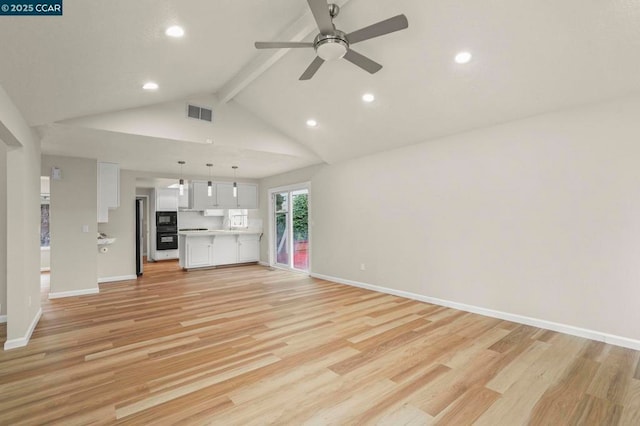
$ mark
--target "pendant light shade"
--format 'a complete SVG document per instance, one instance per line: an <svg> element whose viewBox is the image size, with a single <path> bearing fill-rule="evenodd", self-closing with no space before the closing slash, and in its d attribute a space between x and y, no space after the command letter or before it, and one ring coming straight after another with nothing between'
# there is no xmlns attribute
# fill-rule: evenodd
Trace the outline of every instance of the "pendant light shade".
<svg viewBox="0 0 640 426"><path fill-rule="evenodd" d="M185 161L178 161L178 164L180 164L180 170L179 189L179 195L182 196L184 195L184 187L183 170L183 166L185 163Z"/></svg>
<svg viewBox="0 0 640 426"><path fill-rule="evenodd" d="M236 198L238 193L237 190L236 173L238 166L232 166L232 167L234 171L234 175L233 190L233 197Z"/></svg>
<svg viewBox="0 0 640 426"><path fill-rule="evenodd" d="M206 166L208 167L209 171L209 179L207 185L207 195L208 197L212 197L212 186L211 169L213 165L212 163L207 163Z"/></svg>

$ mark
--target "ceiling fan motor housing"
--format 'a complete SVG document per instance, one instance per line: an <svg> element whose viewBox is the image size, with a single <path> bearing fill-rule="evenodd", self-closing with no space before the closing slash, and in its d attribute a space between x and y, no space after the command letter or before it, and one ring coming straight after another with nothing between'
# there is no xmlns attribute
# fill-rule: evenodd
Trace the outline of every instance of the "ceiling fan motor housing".
<svg viewBox="0 0 640 426"><path fill-rule="evenodd" d="M341 58L346 54L349 47L348 41L344 32L335 29L332 34L318 34L314 40L313 44L316 52L319 57L326 61L336 60Z"/></svg>

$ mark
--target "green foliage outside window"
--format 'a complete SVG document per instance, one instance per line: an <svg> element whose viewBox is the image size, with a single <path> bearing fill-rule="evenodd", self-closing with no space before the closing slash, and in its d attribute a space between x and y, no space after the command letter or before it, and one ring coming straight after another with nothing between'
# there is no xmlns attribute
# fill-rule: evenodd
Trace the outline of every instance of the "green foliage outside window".
<svg viewBox="0 0 640 426"><path fill-rule="evenodd" d="M308 237L308 194L294 195L293 202L293 225L294 241L307 241Z"/></svg>

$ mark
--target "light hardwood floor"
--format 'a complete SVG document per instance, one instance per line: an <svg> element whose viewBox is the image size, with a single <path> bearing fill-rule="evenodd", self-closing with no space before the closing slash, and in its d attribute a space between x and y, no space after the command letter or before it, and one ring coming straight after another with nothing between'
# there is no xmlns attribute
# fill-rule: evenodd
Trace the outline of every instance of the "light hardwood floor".
<svg viewBox="0 0 640 426"><path fill-rule="evenodd" d="M100 285L101 294L49 301L43 298L43 316L28 347L0 353L0 425L33 424L334 424L565 425L640 425L640 352L553 332L257 266L182 273L173 262L148 265L142 280Z"/></svg>

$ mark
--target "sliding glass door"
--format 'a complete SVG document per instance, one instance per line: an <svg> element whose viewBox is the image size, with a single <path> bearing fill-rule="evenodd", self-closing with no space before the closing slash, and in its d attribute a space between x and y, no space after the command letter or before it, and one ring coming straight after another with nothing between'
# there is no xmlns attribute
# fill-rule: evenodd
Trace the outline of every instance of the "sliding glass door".
<svg viewBox="0 0 640 426"><path fill-rule="evenodd" d="M309 201L308 196L309 192L307 188L300 189L277 191L272 194L274 236L272 249L274 254L274 263L278 266L304 271L309 271L309 226L308 219Z"/></svg>

